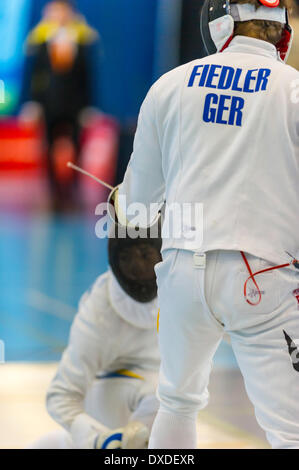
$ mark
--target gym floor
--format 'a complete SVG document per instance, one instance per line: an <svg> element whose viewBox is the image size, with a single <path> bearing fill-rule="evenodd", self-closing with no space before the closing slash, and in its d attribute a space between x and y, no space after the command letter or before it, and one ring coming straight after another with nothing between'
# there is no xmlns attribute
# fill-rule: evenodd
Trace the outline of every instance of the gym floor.
<svg viewBox="0 0 299 470"><path fill-rule="evenodd" d="M94 233L96 218L91 209L86 215L78 214L53 216L46 211L17 209L11 210L3 207L0 212L0 284L1 288L0 305L0 339L5 343L5 363L0 365L1 382L0 395L0 448L24 448L41 435L58 427L47 414L44 402L46 389L55 372L61 354L67 343L70 326L81 295L107 267L106 241L97 239ZM255 420L253 409L245 393L243 382L230 345L224 341L216 354L215 365L210 384L211 404L199 415L199 448L267 448L265 437Z"/></svg>

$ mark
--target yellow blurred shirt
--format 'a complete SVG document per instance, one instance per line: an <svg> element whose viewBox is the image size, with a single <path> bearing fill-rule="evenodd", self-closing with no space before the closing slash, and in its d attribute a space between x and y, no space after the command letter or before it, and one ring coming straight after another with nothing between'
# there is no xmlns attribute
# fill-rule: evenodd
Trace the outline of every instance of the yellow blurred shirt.
<svg viewBox="0 0 299 470"><path fill-rule="evenodd" d="M79 18L65 26L63 30L68 31L74 42L78 44L90 44L95 41L98 37L97 31L89 26L82 20ZM45 21L41 21L30 33L28 37L27 42L29 46L33 46L41 44L49 41L54 38L61 28L59 24L53 22Z"/></svg>

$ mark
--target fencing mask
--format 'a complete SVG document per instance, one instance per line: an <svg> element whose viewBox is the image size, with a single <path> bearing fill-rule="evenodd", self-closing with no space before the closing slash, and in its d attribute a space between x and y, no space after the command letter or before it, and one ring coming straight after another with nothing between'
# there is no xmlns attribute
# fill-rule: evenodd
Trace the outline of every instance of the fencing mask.
<svg viewBox="0 0 299 470"><path fill-rule="evenodd" d="M157 287L154 266L161 261L161 254L160 254L162 242L161 237L161 221L159 216L158 221L152 227L145 229L138 229L117 224L113 225L110 230L108 247L109 263L113 273L121 287L130 297L139 302L144 303L152 301L157 295Z"/></svg>

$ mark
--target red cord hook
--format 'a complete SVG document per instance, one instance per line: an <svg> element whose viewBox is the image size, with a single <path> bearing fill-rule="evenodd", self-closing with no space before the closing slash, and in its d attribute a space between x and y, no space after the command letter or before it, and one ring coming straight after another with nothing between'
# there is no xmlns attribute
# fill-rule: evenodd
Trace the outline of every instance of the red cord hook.
<svg viewBox="0 0 299 470"><path fill-rule="evenodd" d="M262 293L254 277L262 273L271 271L277 269L279 269L293 265L297 268L299 261L290 255L293 259L290 263L288 263L268 268L259 271L255 273L252 273L252 271L248 261L244 252L240 251L242 252L240 252L243 258L245 264L250 275L244 284L244 296L247 303L253 306L256 306L261 302L262 298ZM251 302L247 297L247 287L248 283L251 279L252 280L257 290L258 294L259 297L257 302Z"/></svg>

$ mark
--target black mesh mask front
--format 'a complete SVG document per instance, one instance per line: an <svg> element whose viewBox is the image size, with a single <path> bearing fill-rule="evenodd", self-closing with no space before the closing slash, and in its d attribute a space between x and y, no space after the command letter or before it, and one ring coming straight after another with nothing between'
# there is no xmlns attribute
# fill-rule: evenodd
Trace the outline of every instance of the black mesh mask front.
<svg viewBox="0 0 299 470"><path fill-rule="evenodd" d="M158 237L150 238L150 230L140 230L140 235L136 238L131 238L129 230L125 232L127 236L124 238L119 237L119 231L116 226L115 237L109 237L109 245L108 250L111 269L123 290L132 298L138 302L145 303L152 301L157 295L157 287L154 266L161 261L161 225L159 220Z"/></svg>

